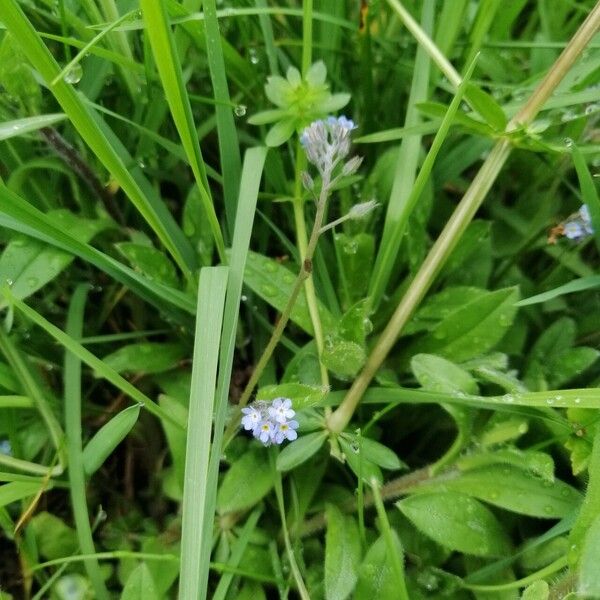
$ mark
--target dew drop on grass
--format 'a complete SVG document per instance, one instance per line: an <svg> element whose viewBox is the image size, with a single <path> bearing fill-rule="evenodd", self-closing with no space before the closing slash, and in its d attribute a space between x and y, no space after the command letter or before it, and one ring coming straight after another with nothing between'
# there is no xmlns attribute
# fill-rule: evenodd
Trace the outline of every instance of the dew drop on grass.
<svg viewBox="0 0 600 600"><path fill-rule="evenodd" d="M83 70L80 64L76 62L69 70L64 77L64 82L71 84L76 84L80 82L82 78L83 74Z"/></svg>
<svg viewBox="0 0 600 600"><path fill-rule="evenodd" d="M272 296L270 297L277 295L277 291L276 288L271 285L267 284L263 284L261 287L262 292L267 296Z"/></svg>
<svg viewBox="0 0 600 600"><path fill-rule="evenodd" d="M34 277L29 277L27 280L27 285L32 288L36 287L37 286L39 282L38 278Z"/></svg>
<svg viewBox="0 0 600 600"><path fill-rule="evenodd" d="M246 105L240 104L235 106L234 111L235 116L240 117L242 117L246 115L247 109Z"/></svg>

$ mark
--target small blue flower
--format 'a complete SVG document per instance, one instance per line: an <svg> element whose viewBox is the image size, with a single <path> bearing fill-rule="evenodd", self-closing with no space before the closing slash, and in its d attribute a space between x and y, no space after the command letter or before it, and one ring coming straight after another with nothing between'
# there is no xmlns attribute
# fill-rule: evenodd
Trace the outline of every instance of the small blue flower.
<svg viewBox="0 0 600 600"><path fill-rule="evenodd" d="M327 173L331 174L335 166L350 153L350 133L357 127L353 121L344 116L336 117L330 116L325 119L316 120L309 126L305 128L300 137L300 141L310 162L316 166L321 174Z"/></svg>
<svg viewBox="0 0 600 600"><path fill-rule="evenodd" d="M255 431L260 424L262 420L262 416L261 411L256 408L251 406L242 409L243 417L241 423L245 430Z"/></svg>
<svg viewBox="0 0 600 600"><path fill-rule="evenodd" d="M564 224L564 229L563 229L565 237L572 240L578 240L586 236L586 233L583 226L581 222L577 221L571 221Z"/></svg>
<svg viewBox="0 0 600 600"><path fill-rule="evenodd" d="M255 402L251 405L242 409L243 416L240 423L246 431L251 431L253 436L267 446L274 444L280 444L285 440L294 441L297 437L296 429L300 426L297 421L292 419L296 414L292 407L292 402L289 398L279 397L270 402L260 400Z"/></svg>
<svg viewBox="0 0 600 600"><path fill-rule="evenodd" d="M285 440L293 441L297 439L298 436L296 430L300 424L295 420L290 421L278 423L277 428L275 435L275 443L280 444Z"/></svg>
<svg viewBox="0 0 600 600"><path fill-rule="evenodd" d="M291 407L292 404L290 399L281 397L275 399L272 403L271 407L268 408L268 415L278 423L284 423L295 416L295 411Z"/></svg>
<svg viewBox="0 0 600 600"><path fill-rule="evenodd" d="M275 439L277 427L272 421L268 420L263 420L258 427L254 435L266 446L270 445Z"/></svg>
<svg viewBox="0 0 600 600"><path fill-rule="evenodd" d="M592 225L591 216L587 204L583 204L580 209L579 213L583 226L585 230L589 235L593 235L594 231Z"/></svg>

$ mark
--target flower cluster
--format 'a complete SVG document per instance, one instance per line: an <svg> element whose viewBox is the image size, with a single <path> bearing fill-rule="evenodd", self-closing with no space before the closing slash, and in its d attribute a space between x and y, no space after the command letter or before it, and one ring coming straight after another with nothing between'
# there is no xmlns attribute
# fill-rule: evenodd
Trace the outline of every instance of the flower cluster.
<svg viewBox="0 0 600 600"><path fill-rule="evenodd" d="M354 122L344 116L336 117L331 116L324 119L315 121L309 126L305 128L300 138L301 143L306 153L308 160L317 167L321 175L332 172L335 166L349 154L351 145L350 136L352 130L356 128ZM344 174L349 175L356 171L360 165L360 159L354 156L344 167Z"/></svg>
<svg viewBox="0 0 600 600"><path fill-rule="evenodd" d="M578 242L594 234L589 208L586 204L583 204L579 210L557 226L551 230L549 241L551 243L555 243L557 237L564 236L568 239Z"/></svg>
<svg viewBox="0 0 600 600"><path fill-rule="evenodd" d="M275 399L270 403L266 401L257 401L242 410L243 416L240 422L245 430L252 431L252 435L259 440L266 446L273 444L280 444L285 440L294 441L297 437L298 422L293 419L295 412L292 408L292 401L287 398L280 397Z"/></svg>

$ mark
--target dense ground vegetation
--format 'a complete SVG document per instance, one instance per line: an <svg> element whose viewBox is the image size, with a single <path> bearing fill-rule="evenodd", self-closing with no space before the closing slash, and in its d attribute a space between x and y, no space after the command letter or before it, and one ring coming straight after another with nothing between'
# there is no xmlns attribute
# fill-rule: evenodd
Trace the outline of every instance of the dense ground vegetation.
<svg viewBox="0 0 600 600"><path fill-rule="evenodd" d="M591 0L96 0L1 0L0 19L0 599L300 598L533 600L600 597L600 316L600 203L597 186L600 162L600 8Z"/></svg>

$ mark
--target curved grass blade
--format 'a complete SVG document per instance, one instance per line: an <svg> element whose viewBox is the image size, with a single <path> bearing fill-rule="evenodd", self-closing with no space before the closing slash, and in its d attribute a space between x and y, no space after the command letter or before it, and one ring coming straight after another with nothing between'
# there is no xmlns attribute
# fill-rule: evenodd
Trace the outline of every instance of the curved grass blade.
<svg viewBox="0 0 600 600"><path fill-rule="evenodd" d="M95 550L87 504L83 457L81 417L81 360L74 354L68 351L65 353L64 366L65 431L67 440L69 487L72 508L80 551L84 554L94 554ZM67 318L66 333L75 339L80 339L82 335L85 304L89 286L82 284L76 288L71 300ZM90 558L84 561L84 565L93 587L96 597L100 600L108 600L109 596L97 559Z"/></svg>
<svg viewBox="0 0 600 600"><path fill-rule="evenodd" d="M520 307L545 302L563 295L600 287L600 275L592 275L594 276L583 277L570 282L548 291L524 299L516 303L515 306Z"/></svg>
<svg viewBox="0 0 600 600"><path fill-rule="evenodd" d="M163 0L141 0L140 4L157 67L167 101L184 149L189 160L211 229L219 255L222 261L226 262L225 248L222 234L211 196L203 158L201 153L197 131L194 122L190 103L183 79L181 65L178 58L166 8Z"/></svg>

